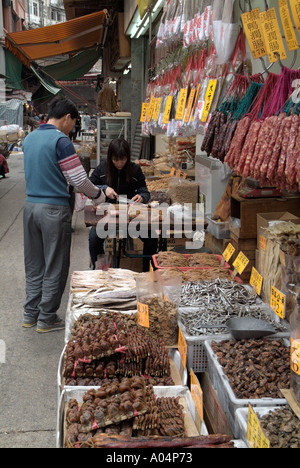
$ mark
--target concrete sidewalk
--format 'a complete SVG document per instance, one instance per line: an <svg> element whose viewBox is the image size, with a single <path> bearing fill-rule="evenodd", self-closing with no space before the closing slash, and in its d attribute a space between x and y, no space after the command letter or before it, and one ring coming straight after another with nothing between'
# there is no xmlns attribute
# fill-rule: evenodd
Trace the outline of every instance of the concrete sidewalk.
<svg viewBox="0 0 300 468"><path fill-rule="evenodd" d="M22 153L11 155L8 161L10 172L8 178L0 180L0 263L1 283L0 308L0 448L55 448L55 443L58 401L57 370L60 356L64 346L64 331L41 335L35 332L35 328L26 330L21 327L25 294L25 279L23 259L23 237L22 218L25 195L25 184ZM88 231L83 222L83 212L74 215L73 224L75 231L73 235L70 274L76 270L89 270ZM64 318L68 300L69 287L68 283L58 315Z"/></svg>

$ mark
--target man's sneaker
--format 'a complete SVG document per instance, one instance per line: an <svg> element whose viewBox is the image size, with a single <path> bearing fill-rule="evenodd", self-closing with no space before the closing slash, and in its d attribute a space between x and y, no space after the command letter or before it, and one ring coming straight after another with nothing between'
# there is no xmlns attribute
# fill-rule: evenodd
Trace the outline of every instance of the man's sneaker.
<svg viewBox="0 0 300 468"><path fill-rule="evenodd" d="M55 331L57 331L65 329L65 324L64 320L57 318L53 323L49 323L40 321L37 322L37 326L36 331L39 333L47 333Z"/></svg>
<svg viewBox="0 0 300 468"><path fill-rule="evenodd" d="M38 320L37 319L35 316L28 314L24 314L23 318L23 322L22 327L25 328L32 328L36 325Z"/></svg>

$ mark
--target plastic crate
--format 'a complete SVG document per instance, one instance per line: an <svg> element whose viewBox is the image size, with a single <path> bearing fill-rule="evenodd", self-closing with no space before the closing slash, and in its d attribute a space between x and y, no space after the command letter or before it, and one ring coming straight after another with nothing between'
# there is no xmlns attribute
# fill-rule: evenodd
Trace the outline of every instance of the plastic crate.
<svg viewBox="0 0 300 468"><path fill-rule="evenodd" d="M192 336L188 335L184 326L179 319L179 326L184 337L185 341L187 345L187 365L188 369L192 369L196 373L202 373L208 371L208 364L207 353L204 344L206 340L217 339L223 338L225 339L229 336L220 334L205 336L207 335L197 336ZM195 309L198 310L198 308Z"/></svg>
<svg viewBox="0 0 300 468"><path fill-rule="evenodd" d="M230 239L230 232L229 221L225 222L218 222L212 219L211 217L207 216L208 225L207 230L210 233L216 238L219 239Z"/></svg>
<svg viewBox="0 0 300 468"><path fill-rule="evenodd" d="M248 417L249 409L247 408L241 408L236 411L236 419L240 435L240 439L246 444L247 448L251 448L249 443L247 439ZM255 413L260 417L261 417L270 413L279 408L281 408L279 406L269 407L255 408Z"/></svg>
<svg viewBox="0 0 300 468"><path fill-rule="evenodd" d="M224 372L222 367L219 363L217 357L211 347L211 341L219 342L224 340L224 338L205 340L204 345L206 349L208 362L208 373L213 385L217 392L221 404L227 417L235 438L239 438L240 429L236 417L236 413L238 409L248 407L250 403L253 408L260 407L270 407L286 405L287 403L286 399L274 398L248 399L238 399L235 395L228 378ZM227 335L226 339L232 340L231 335ZM277 338L274 334L270 339ZM287 340L287 347L289 344Z"/></svg>

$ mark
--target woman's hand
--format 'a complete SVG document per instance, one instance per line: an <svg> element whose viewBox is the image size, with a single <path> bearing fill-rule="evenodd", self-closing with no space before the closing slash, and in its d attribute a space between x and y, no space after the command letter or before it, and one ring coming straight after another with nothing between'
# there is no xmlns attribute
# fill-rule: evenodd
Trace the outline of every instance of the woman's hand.
<svg viewBox="0 0 300 468"><path fill-rule="evenodd" d="M112 200L117 199L119 198L118 194L114 191L114 189L110 187L108 187L105 192L106 197Z"/></svg>
<svg viewBox="0 0 300 468"><path fill-rule="evenodd" d="M132 199L133 202L138 203L142 203L143 200L141 196L137 194L138 195L135 195Z"/></svg>

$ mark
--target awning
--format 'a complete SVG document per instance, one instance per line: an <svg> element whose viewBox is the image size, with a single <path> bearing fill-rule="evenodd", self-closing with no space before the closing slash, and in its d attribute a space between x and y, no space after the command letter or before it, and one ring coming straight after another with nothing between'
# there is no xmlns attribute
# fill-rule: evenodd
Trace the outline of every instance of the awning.
<svg viewBox="0 0 300 468"><path fill-rule="evenodd" d="M50 65L45 67L41 67L42 70L54 79L58 81L72 81L82 77L92 69L95 64L102 56L102 48L93 49L81 52L70 59L70 60L61 62L57 64Z"/></svg>
<svg viewBox="0 0 300 468"><path fill-rule="evenodd" d="M6 35L6 47L16 56L29 68L32 61L60 55L70 54L74 54L85 49L93 48L102 43L104 25L107 15L107 11L105 10L52 26L12 33Z"/></svg>

